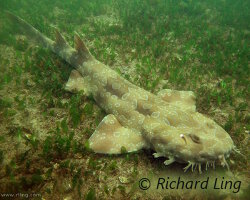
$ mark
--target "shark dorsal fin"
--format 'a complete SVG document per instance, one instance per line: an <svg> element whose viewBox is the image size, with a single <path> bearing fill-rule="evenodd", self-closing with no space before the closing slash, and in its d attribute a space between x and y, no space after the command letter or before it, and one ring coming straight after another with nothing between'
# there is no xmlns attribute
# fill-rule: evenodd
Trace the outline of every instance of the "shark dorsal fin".
<svg viewBox="0 0 250 200"><path fill-rule="evenodd" d="M79 35L75 32L74 40L76 52L77 50L78 54L82 55L88 58L91 55L88 49L84 43L81 39Z"/></svg>
<svg viewBox="0 0 250 200"><path fill-rule="evenodd" d="M61 46L62 46L66 45L66 41L57 28L55 28L55 32L56 40L55 41L56 45Z"/></svg>

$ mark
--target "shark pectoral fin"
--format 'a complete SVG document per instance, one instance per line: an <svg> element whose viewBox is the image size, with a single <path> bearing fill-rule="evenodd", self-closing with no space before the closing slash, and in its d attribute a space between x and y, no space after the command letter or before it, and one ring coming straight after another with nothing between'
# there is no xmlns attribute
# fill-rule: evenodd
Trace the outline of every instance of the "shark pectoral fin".
<svg viewBox="0 0 250 200"><path fill-rule="evenodd" d="M164 90L159 91L158 96L159 96L165 101L180 108L185 111L195 112L196 111L195 100L195 96L193 92L191 91L181 91L166 89L162 89Z"/></svg>
<svg viewBox="0 0 250 200"><path fill-rule="evenodd" d="M121 150L124 146L127 152L132 152L137 151L141 149L146 146L146 143L140 133L124 127L120 124L114 115L110 114L103 119L89 140L90 147L93 151L97 153L112 154L118 154L122 153Z"/></svg>

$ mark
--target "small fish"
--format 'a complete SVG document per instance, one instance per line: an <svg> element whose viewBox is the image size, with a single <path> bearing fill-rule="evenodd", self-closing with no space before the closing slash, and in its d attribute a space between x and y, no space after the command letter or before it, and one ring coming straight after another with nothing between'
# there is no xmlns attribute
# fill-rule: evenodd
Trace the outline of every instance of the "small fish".
<svg viewBox="0 0 250 200"><path fill-rule="evenodd" d="M237 151L232 139L226 131L212 120L196 111L195 100L195 94L191 91L181 91L166 89L162 90L156 95L149 92L131 83L119 75L113 70L93 57L77 33L74 39L75 44L74 48L67 44L65 40L58 30L55 31L56 35L55 42L48 38L22 19L8 12L7 13L10 19L15 23L19 25L25 35L29 38L42 46L51 50L65 60L75 68L72 72L66 85L66 90L71 91L83 91L87 95L91 95L99 106L106 111L107 115L102 121L89 139L90 148L96 153L109 154L121 154L121 149L125 148L127 152L134 152L144 148L150 148L155 151L154 158L165 157L168 159L163 164L168 165L174 162L187 163L184 171L191 169L193 172L197 166L200 173L202 164L206 168L212 165L214 168L216 162L228 168L226 160L229 156L232 150Z"/></svg>

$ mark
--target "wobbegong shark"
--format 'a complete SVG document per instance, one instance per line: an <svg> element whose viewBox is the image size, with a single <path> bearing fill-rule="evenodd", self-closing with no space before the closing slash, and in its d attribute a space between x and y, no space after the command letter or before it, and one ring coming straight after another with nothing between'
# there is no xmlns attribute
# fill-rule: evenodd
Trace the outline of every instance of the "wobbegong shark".
<svg viewBox="0 0 250 200"><path fill-rule="evenodd" d="M195 100L195 94L191 91L180 91L168 89L163 89L156 95L149 92L131 83L106 65L100 62L93 56L80 38L76 33L74 39L75 47L73 48L68 44L58 30L55 31L55 41L48 38L22 19L8 12L7 13L12 22L18 24L24 34L31 40L52 51L74 67L65 88L69 91L84 91L84 94L92 96L96 102L107 114L89 139L89 143L90 147L94 152L104 154L120 154L123 147L128 152L134 152L144 148L150 148L155 152L153 154L155 158L162 157L166 157L165 166L174 162L187 163L183 171L198 169L199 173L204 165L206 169L210 166L215 167L215 163L228 167L226 159L233 150L237 150L229 134L220 126L211 119L196 111Z"/></svg>

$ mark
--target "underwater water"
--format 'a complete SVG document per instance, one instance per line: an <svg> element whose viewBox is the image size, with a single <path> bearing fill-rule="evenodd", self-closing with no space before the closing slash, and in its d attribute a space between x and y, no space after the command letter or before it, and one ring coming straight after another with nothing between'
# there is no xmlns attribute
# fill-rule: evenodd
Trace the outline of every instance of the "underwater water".
<svg viewBox="0 0 250 200"><path fill-rule="evenodd" d="M242 0L235 1L231 0L184 0L180 1L164 0L91 0L55 0L51 1L15 0L0 0L0 198L7 199L111 199L249 199L249 131L250 127L249 102L249 70L250 2ZM95 93L88 95L84 92L68 91L65 87L75 63L81 62L74 56L74 62L66 57L71 51L60 54L60 49L64 48L63 39L55 34L56 27L71 47L78 49L85 60L86 47L78 40L74 42L75 33L79 34L92 56L107 66L129 82L155 95L166 88L172 91L192 91L196 96L194 104L197 111L224 129L225 136L232 139L234 147L221 163L207 161L201 163L193 152L189 157L199 161L191 162L177 159L182 149L172 147L171 152L175 162L165 165L166 156L155 158L152 154L157 150L156 145L162 144L168 147L171 142L182 141L182 147L186 148L191 140L180 132L179 137L169 137L167 141L162 139L152 140L142 131L151 148L141 149L127 154L128 149L123 146L119 155L97 153L89 140L105 116L112 112L98 101ZM10 12L24 20L44 35L59 44L53 49L43 47L43 36L34 37L34 30L15 20L6 11ZM208 144L199 141L203 133L195 132L191 139L206 149ZM223 138L215 138L212 142L220 144L220 149L225 150L227 146ZM188 113L189 105L184 103L183 107L175 109ZM179 120L170 116L167 121L171 126ZM134 142L131 138L124 138L125 144ZM203 125L201 130L208 131L209 126ZM99 64L93 64L93 69L99 69ZM134 93L138 94L144 90L136 89ZM107 75L109 83L114 80ZM190 163L186 171L182 170Z"/></svg>

